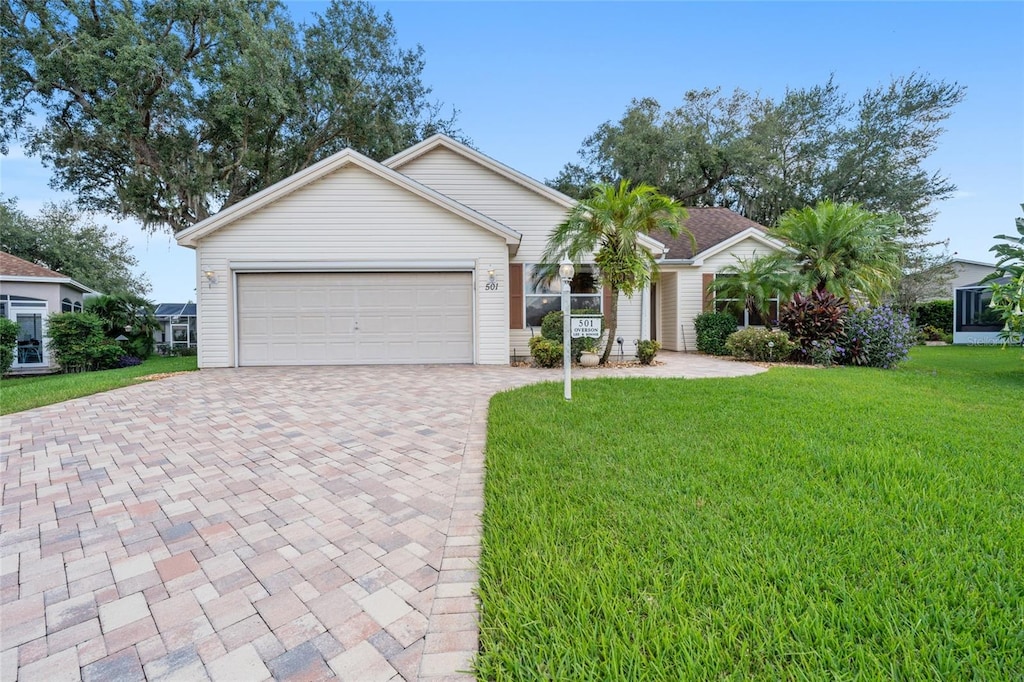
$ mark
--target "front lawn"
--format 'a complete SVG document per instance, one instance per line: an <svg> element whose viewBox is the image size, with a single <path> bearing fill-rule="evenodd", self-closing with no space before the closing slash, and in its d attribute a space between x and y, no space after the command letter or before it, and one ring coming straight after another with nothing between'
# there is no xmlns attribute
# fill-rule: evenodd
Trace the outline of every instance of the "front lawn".
<svg viewBox="0 0 1024 682"><path fill-rule="evenodd" d="M575 382L573 402L563 401L561 384L539 384L495 396L490 407L481 582L481 651L476 663L480 679L650 680L761 679L1022 679L1024 673L1024 361L1015 349L916 348L901 370L777 368L752 378L695 380L591 380Z"/></svg>
<svg viewBox="0 0 1024 682"><path fill-rule="evenodd" d="M195 370L197 366L197 357L163 357L155 356L134 367L102 371L0 379L0 414L7 414L64 401L134 384L143 376L155 374Z"/></svg>

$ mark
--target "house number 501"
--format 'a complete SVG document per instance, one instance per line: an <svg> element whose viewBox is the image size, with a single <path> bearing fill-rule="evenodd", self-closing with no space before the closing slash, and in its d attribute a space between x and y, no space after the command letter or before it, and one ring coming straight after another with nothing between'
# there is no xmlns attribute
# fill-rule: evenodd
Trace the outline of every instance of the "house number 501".
<svg viewBox="0 0 1024 682"><path fill-rule="evenodd" d="M494 291L498 290L498 286L499 286L497 282L487 282L485 285L485 290L490 291Z"/></svg>

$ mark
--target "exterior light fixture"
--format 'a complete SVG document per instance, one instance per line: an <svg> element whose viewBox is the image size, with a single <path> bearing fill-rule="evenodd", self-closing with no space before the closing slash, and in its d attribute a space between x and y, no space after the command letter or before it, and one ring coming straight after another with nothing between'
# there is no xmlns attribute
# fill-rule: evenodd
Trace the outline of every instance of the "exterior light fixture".
<svg viewBox="0 0 1024 682"><path fill-rule="evenodd" d="M563 316L563 357L564 379L564 400L571 400L571 363L572 359L571 344L571 308L570 304L571 296L571 281L575 273L574 267L567 257L560 263L558 271L561 282L561 308Z"/></svg>
<svg viewBox="0 0 1024 682"><path fill-rule="evenodd" d="M210 270L205 270L203 274L209 286L211 286L217 283L217 275L214 271Z"/></svg>
<svg viewBox="0 0 1024 682"><path fill-rule="evenodd" d="M496 271L493 267L487 270L488 280L488 284L496 284Z"/></svg>

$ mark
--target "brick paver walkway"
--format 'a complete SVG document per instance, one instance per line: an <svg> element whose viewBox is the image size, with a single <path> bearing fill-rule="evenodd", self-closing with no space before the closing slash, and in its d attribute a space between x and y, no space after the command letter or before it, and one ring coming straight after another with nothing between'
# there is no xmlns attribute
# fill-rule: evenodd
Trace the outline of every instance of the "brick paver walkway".
<svg viewBox="0 0 1024 682"><path fill-rule="evenodd" d="M25 682L75 680L315 680L465 679L477 641L475 586L479 543L486 405L496 391L541 380L559 380L561 371L512 368L419 366L413 367L329 367L205 370L0 418L0 471L3 487L0 531L0 679ZM762 371L749 365L663 352L661 367L578 371L575 376L727 376Z"/></svg>

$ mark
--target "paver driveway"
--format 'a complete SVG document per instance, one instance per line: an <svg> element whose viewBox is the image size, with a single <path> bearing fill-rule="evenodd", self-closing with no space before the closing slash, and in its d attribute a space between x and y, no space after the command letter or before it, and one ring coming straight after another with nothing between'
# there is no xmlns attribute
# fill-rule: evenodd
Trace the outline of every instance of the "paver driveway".
<svg viewBox="0 0 1024 682"><path fill-rule="evenodd" d="M0 676L3 680L262 679L441 679L466 671L477 643L474 597L482 499L482 456L487 400L497 390L561 376L551 371L510 368L418 366L205 370L4 417L0 437L3 489L0 546L2 550ZM761 371L751 366L667 353L661 368L612 370L605 375L723 376Z"/></svg>

